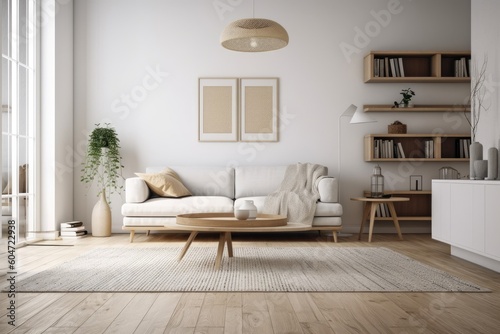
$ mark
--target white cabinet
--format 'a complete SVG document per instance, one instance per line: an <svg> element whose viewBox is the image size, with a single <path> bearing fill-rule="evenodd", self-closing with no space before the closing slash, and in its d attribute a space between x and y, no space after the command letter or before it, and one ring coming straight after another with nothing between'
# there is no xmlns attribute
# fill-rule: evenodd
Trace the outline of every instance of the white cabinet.
<svg viewBox="0 0 500 334"><path fill-rule="evenodd" d="M500 181L441 180L432 180L432 238L450 244L452 254L500 272Z"/></svg>
<svg viewBox="0 0 500 334"><path fill-rule="evenodd" d="M433 183L432 188L432 237L437 240L447 243L450 243L451 237L450 238L451 226L450 228L451 221L451 217L450 213L451 205L450 203L451 197L450 189L451 185L447 183Z"/></svg>
<svg viewBox="0 0 500 334"><path fill-rule="evenodd" d="M486 254L493 257L500 258L500 185L496 186L487 186L485 190L485 246L484 250Z"/></svg>

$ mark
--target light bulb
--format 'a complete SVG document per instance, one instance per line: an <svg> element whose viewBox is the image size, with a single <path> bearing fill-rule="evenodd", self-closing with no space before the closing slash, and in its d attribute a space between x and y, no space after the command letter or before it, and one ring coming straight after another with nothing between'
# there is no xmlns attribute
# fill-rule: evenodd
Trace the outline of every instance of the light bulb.
<svg viewBox="0 0 500 334"><path fill-rule="evenodd" d="M252 48L256 48L258 45L258 43L256 39L255 38L251 38L250 41L250 45Z"/></svg>

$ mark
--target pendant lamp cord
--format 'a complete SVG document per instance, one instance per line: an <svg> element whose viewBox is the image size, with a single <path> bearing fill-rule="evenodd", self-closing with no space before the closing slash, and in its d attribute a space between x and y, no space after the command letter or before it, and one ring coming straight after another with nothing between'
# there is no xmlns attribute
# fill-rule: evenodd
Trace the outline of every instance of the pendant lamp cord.
<svg viewBox="0 0 500 334"><path fill-rule="evenodd" d="M255 18L254 4L254 0L252 2L252 17Z"/></svg>

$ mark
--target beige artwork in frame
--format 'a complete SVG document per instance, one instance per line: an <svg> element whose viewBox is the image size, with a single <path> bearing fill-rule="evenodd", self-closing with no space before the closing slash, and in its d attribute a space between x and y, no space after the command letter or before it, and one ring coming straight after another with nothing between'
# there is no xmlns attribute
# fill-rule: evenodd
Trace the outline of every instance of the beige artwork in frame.
<svg viewBox="0 0 500 334"><path fill-rule="evenodd" d="M208 142L224 141L225 142L238 140L238 82L237 78L200 78L199 81L199 133L198 137L199 141Z"/></svg>
<svg viewBox="0 0 500 334"><path fill-rule="evenodd" d="M240 78L240 141L278 141L278 78Z"/></svg>

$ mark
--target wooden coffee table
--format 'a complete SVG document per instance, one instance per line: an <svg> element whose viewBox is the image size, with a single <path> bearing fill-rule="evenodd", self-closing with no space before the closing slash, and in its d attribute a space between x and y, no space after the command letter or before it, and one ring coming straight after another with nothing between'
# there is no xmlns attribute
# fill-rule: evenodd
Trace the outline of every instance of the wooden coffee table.
<svg viewBox="0 0 500 334"><path fill-rule="evenodd" d="M400 202L409 201L409 198L400 197L378 198L358 197L360 198L351 198L351 200L356 201L364 202L364 211L361 223L358 239L359 241L361 238L361 234L362 234L365 221L369 218L369 235L368 242L371 242L377 206L382 203L386 203L389 209L394 224L400 240L403 239L394 205L393 202Z"/></svg>
<svg viewBox="0 0 500 334"><path fill-rule="evenodd" d="M178 262L183 258L193 241L199 232L219 232L220 234L215 265L215 269L219 269L221 264L225 244L227 244L229 258L233 256L232 239L231 232L244 232L249 233L262 232L299 231L306 231L310 229L310 226L297 223L288 223L286 216L262 214L258 214L257 218L252 220L239 220L234 217L233 213L195 213L193 214L185 214L177 215L177 225L176 230L185 231L190 231L191 233L178 258Z"/></svg>

